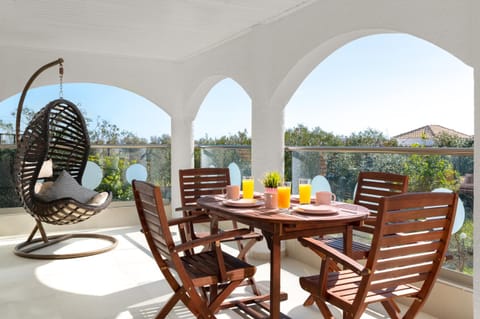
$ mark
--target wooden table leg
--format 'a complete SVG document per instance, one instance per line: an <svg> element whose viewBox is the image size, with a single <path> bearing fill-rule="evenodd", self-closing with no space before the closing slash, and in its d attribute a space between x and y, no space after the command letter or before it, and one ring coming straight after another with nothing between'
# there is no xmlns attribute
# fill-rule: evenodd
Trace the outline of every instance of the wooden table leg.
<svg viewBox="0 0 480 319"><path fill-rule="evenodd" d="M347 224L346 229L344 236L344 244L343 242L344 248L344 254L351 257L352 255L353 235L353 226Z"/></svg>
<svg viewBox="0 0 480 319"><path fill-rule="evenodd" d="M281 264L281 242L278 235L274 235L272 239L271 264L271 281L270 285L271 291L271 318L280 318L280 306L281 282L280 278Z"/></svg>
<svg viewBox="0 0 480 319"><path fill-rule="evenodd" d="M279 319L280 317L281 286L280 282L281 260L281 242L278 234L275 230L273 234L263 232L263 234L267 242L268 247L270 250L270 319Z"/></svg>

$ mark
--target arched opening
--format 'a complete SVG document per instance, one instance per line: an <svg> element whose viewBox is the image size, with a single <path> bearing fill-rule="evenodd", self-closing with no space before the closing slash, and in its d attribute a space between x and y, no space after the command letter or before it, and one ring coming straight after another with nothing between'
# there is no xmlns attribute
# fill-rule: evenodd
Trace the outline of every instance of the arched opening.
<svg viewBox="0 0 480 319"><path fill-rule="evenodd" d="M405 135L412 135L419 147L435 145L442 147L472 147L471 143L460 143L461 138L473 142L474 126L474 100L473 69L449 53L429 42L410 35L393 33L366 36L350 42L335 51L319 63L304 80L285 107L285 128L309 131L319 128L330 139L313 145L346 146L390 146L401 145ZM462 228L457 227L450 242L450 250L453 260L446 263L446 267L468 274L473 273L473 156L412 155L386 159L390 154L383 156L367 156L350 161L347 169L339 167L341 160L337 159L334 166L328 162L331 154L323 153L318 161L302 153L300 164L296 163L294 154L292 167L303 165L309 161L315 161L314 171L331 179L338 198L351 199L354 187L354 179L361 170L395 171L410 176L409 191L431 191L439 187L458 192L465 208L464 215L457 212L458 217L465 220Z"/></svg>
<svg viewBox="0 0 480 319"><path fill-rule="evenodd" d="M90 130L94 129L97 120L104 121L116 126L122 130L130 132L139 138L144 138L148 141L150 137L161 136L164 134L170 135L170 120L169 115L158 106L151 102L147 99L127 90L113 86L91 83L65 83L63 86L63 97L75 103L83 112ZM30 89L24 103L25 107L31 111L36 112L50 101L59 97L59 85L49 85ZM19 93L1 102L0 103L0 119L5 123L15 123L14 119L19 99Z"/></svg>
<svg viewBox="0 0 480 319"><path fill-rule="evenodd" d="M237 82L230 78L226 78L214 85L203 101L200 107L194 122L194 136L195 140L199 140L203 138L220 138L223 136L230 136L235 135L239 132L245 132L250 136L251 128L251 99L245 91Z"/></svg>
<svg viewBox="0 0 480 319"><path fill-rule="evenodd" d="M431 43L407 34L379 34L360 38L349 43L338 49L318 64L304 80L290 99L285 111L286 127L292 127L300 123L312 128L317 126L328 132L345 135L371 128L378 130L391 137L430 124L437 124L469 135L473 135L473 70L455 57Z"/></svg>
<svg viewBox="0 0 480 319"><path fill-rule="evenodd" d="M245 145L250 144L251 128L251 99L241 86L237 82L230 78L226 78L219 82L211 88L201 105L194 122L194 137L196 142L201 145L222 144L234 145L237 147L231 148L212 149L204 146L195 153L196 167L236 167L235 173L231 176L239 176L249 174L251 169L251 153L250 148Z"/></svg>
<svg viewBox="0 0 480 319"><path fill-rule="evenodd" d="M91 83L64 83L63 88L63 97L77 105L86 121L91 146L88 164L82 178L82 184L87 188L112 192L114 200L132 200L131 180L135 178L150 181L164 186L166 200L170 199L170 174L170 116L159 107L145 98L126 90L116 87ZM58 85L49 85L29 90L24 103L20 132L23 132L33 115L51 101L60 97L60 89ZM19 98L19 94L0 102L0 132L3 136L14 133L17 108ZM18 205L11 179L4 178L1 187L7 196L2 196L0 200L0 207L12 207ZM11 163L9 154L13 152L15 146L11 144L11 149L3 148L0 151L6 153L2 158L1 166L5 176L9 175ZM152 143L147 147L141 145Z"/></svg>

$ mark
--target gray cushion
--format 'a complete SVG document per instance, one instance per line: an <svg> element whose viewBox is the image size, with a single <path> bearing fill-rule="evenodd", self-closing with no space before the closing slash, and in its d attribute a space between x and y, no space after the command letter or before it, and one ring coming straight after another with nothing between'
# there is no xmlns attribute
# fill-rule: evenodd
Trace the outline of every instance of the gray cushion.
<svg viewBox="0 0 480 319"><path fill-rule="evenodd" d="M98 194L98 193L87 188L82 187L68 172L62 171L51 187L37 194L38 197L47 202L59 199L68 198L72 198L77 201L81 203L87 203L90 199Z"/></svg>

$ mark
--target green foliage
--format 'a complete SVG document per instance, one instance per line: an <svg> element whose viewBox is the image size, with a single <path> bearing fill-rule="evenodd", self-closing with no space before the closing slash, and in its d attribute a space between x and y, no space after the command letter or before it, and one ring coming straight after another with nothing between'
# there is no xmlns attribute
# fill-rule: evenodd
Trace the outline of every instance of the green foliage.
<svg viewBox="0 0 480 319"><path fill-rule="evenodd" d="M375 147L375 146L382 147L380 146L387 147L391 147L399 145L395 139L389 139L385 137L382 133L376 130L370 129L357 133L352 133L351 136L345 138L345 146L366 146Z"/></svg>
<svg viewBox="0 0 480 319"><path fill-rule="evenodd" d="M439 155L419 155L415 154L410 156L404 163L404 174L409 175L409 191L430 191L436 188L446 188L456 192L458 191L460 184L460 177L458 173L454 168L451 162L446 158Z"/></svg>
<svg viewBox="0 0 480 319"><path fill-rule="evenodd" d="M0 207L18 207L20 204L20 200L16 192L15 187L15 183L13 173L13 168L15 156L15 149L0 149Z"/></svg>
<svg viewBox="0 0 480 319"><path fill-rule="evenodd" d="M168 145L172 144L171 143L171 139L170 135L164 134L163 135L150 137L150 144Z"/></svg>
<svg viewBox="0 0 480 319"><path fill-rule="evenodd" d="M124 158L121 158L117 156L101 156L97 155L90 155L89 160L96 163L103 168L103 178L96 190L99 192L108 191L112 192L113 198L120 200L132 200L133 198L132 186L124 179L125 171L128 167L137 161L130 161Z"/></svg>
<svg viewBox="0 0 480 319"><path fill-rule="evenodd" d="M225 167L231 163L236 163L240 168L242 175L250 175L250 161L251 163L250 149L242 148L231 149L217 148L195 148L194 157L195 167L209 166L218 167ZM196 141L196 145L225 145L244 146L251 145L251 140L246 130L233 135L225 136L218 138L210 138L207 136ZM203 150L203 156L201 153Z"/></svg>
<svg viewBox="0 0 480 319"><path fill-rule="evenodd" d="M462 148L469 147L473 147L474 142L473 137L471 138L463 138L444 132L443 132L434 138L434 146L439 147L458 147Z"/></svg>
<svg viewBox="0 0 480 319"><path fill-rule="evenodd" d="M196 141L197 144L202 145L251 145L251 139L248 135L247 131L245 129L243 132L239 131L234 135L223 136L218 138L211 138L207 136Z"/></svg>
<svg viewBox="0 0 480 319"><path fill-rule="evenodd" d="M263 179L262 182L265 188L277 188L278 185L281 180L281 175L279 172L271 171L273 172L268 172L265 174Z"/></svg>
<svg viewBox="0 0 480 319"><path fill-rule="evenodd" d="M108 121L97 118L94 128L89 131L90 140L92 144L131 144L129 145L138 144L146 144L147 140L144 138L139 138L133 133L125 130L121 130L117 125L110 123Z"/></svg>
<svg viewBox="0 0 480 319"><path fill-rule="evenodd" d="M333 133L328 133L324 131L317 127L310 131L306 126L300 124L295 127L285 131L285 145L290 146L337 146L344 145L342 137L334 135Z"/></svg>

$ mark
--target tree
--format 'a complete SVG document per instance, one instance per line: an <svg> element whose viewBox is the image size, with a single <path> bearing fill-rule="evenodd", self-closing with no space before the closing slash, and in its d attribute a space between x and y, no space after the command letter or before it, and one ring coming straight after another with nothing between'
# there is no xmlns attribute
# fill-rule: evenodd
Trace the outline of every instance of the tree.
<svg viewBox="0 0 480 319"><path fill-rule="evenodd" d="M89 130L90 139L92 144L147 144L147 139L137 137L134 133L125 130L121 130L118 126L98 117L96 121L93 128Z"/></svg>
<svg viewBox="0 0 480 319"><path fill-rule="evenodd" d="M439 147L458 147L462 148L473 147L473 143L474 143L473 137L469 138L464 138L445 132L441 132L438 136L434 137L434 146Z"/></svg>
<svg viewBox="0 0 480 319"><path fill-rule="evenodd" d="M7 133L9 134L14 133L14 128L12 123L6 123L2 120L0 118L0 133Z"/></svg>
<svg viewBox="0 0 480 319"><path fill-rule="evenodd" d="M353 133L348 137L345 138L345 146L359 146L382 147L389 147L398 146L396 139L388 139L379 131L370 128L357 134Z"/></svg>

